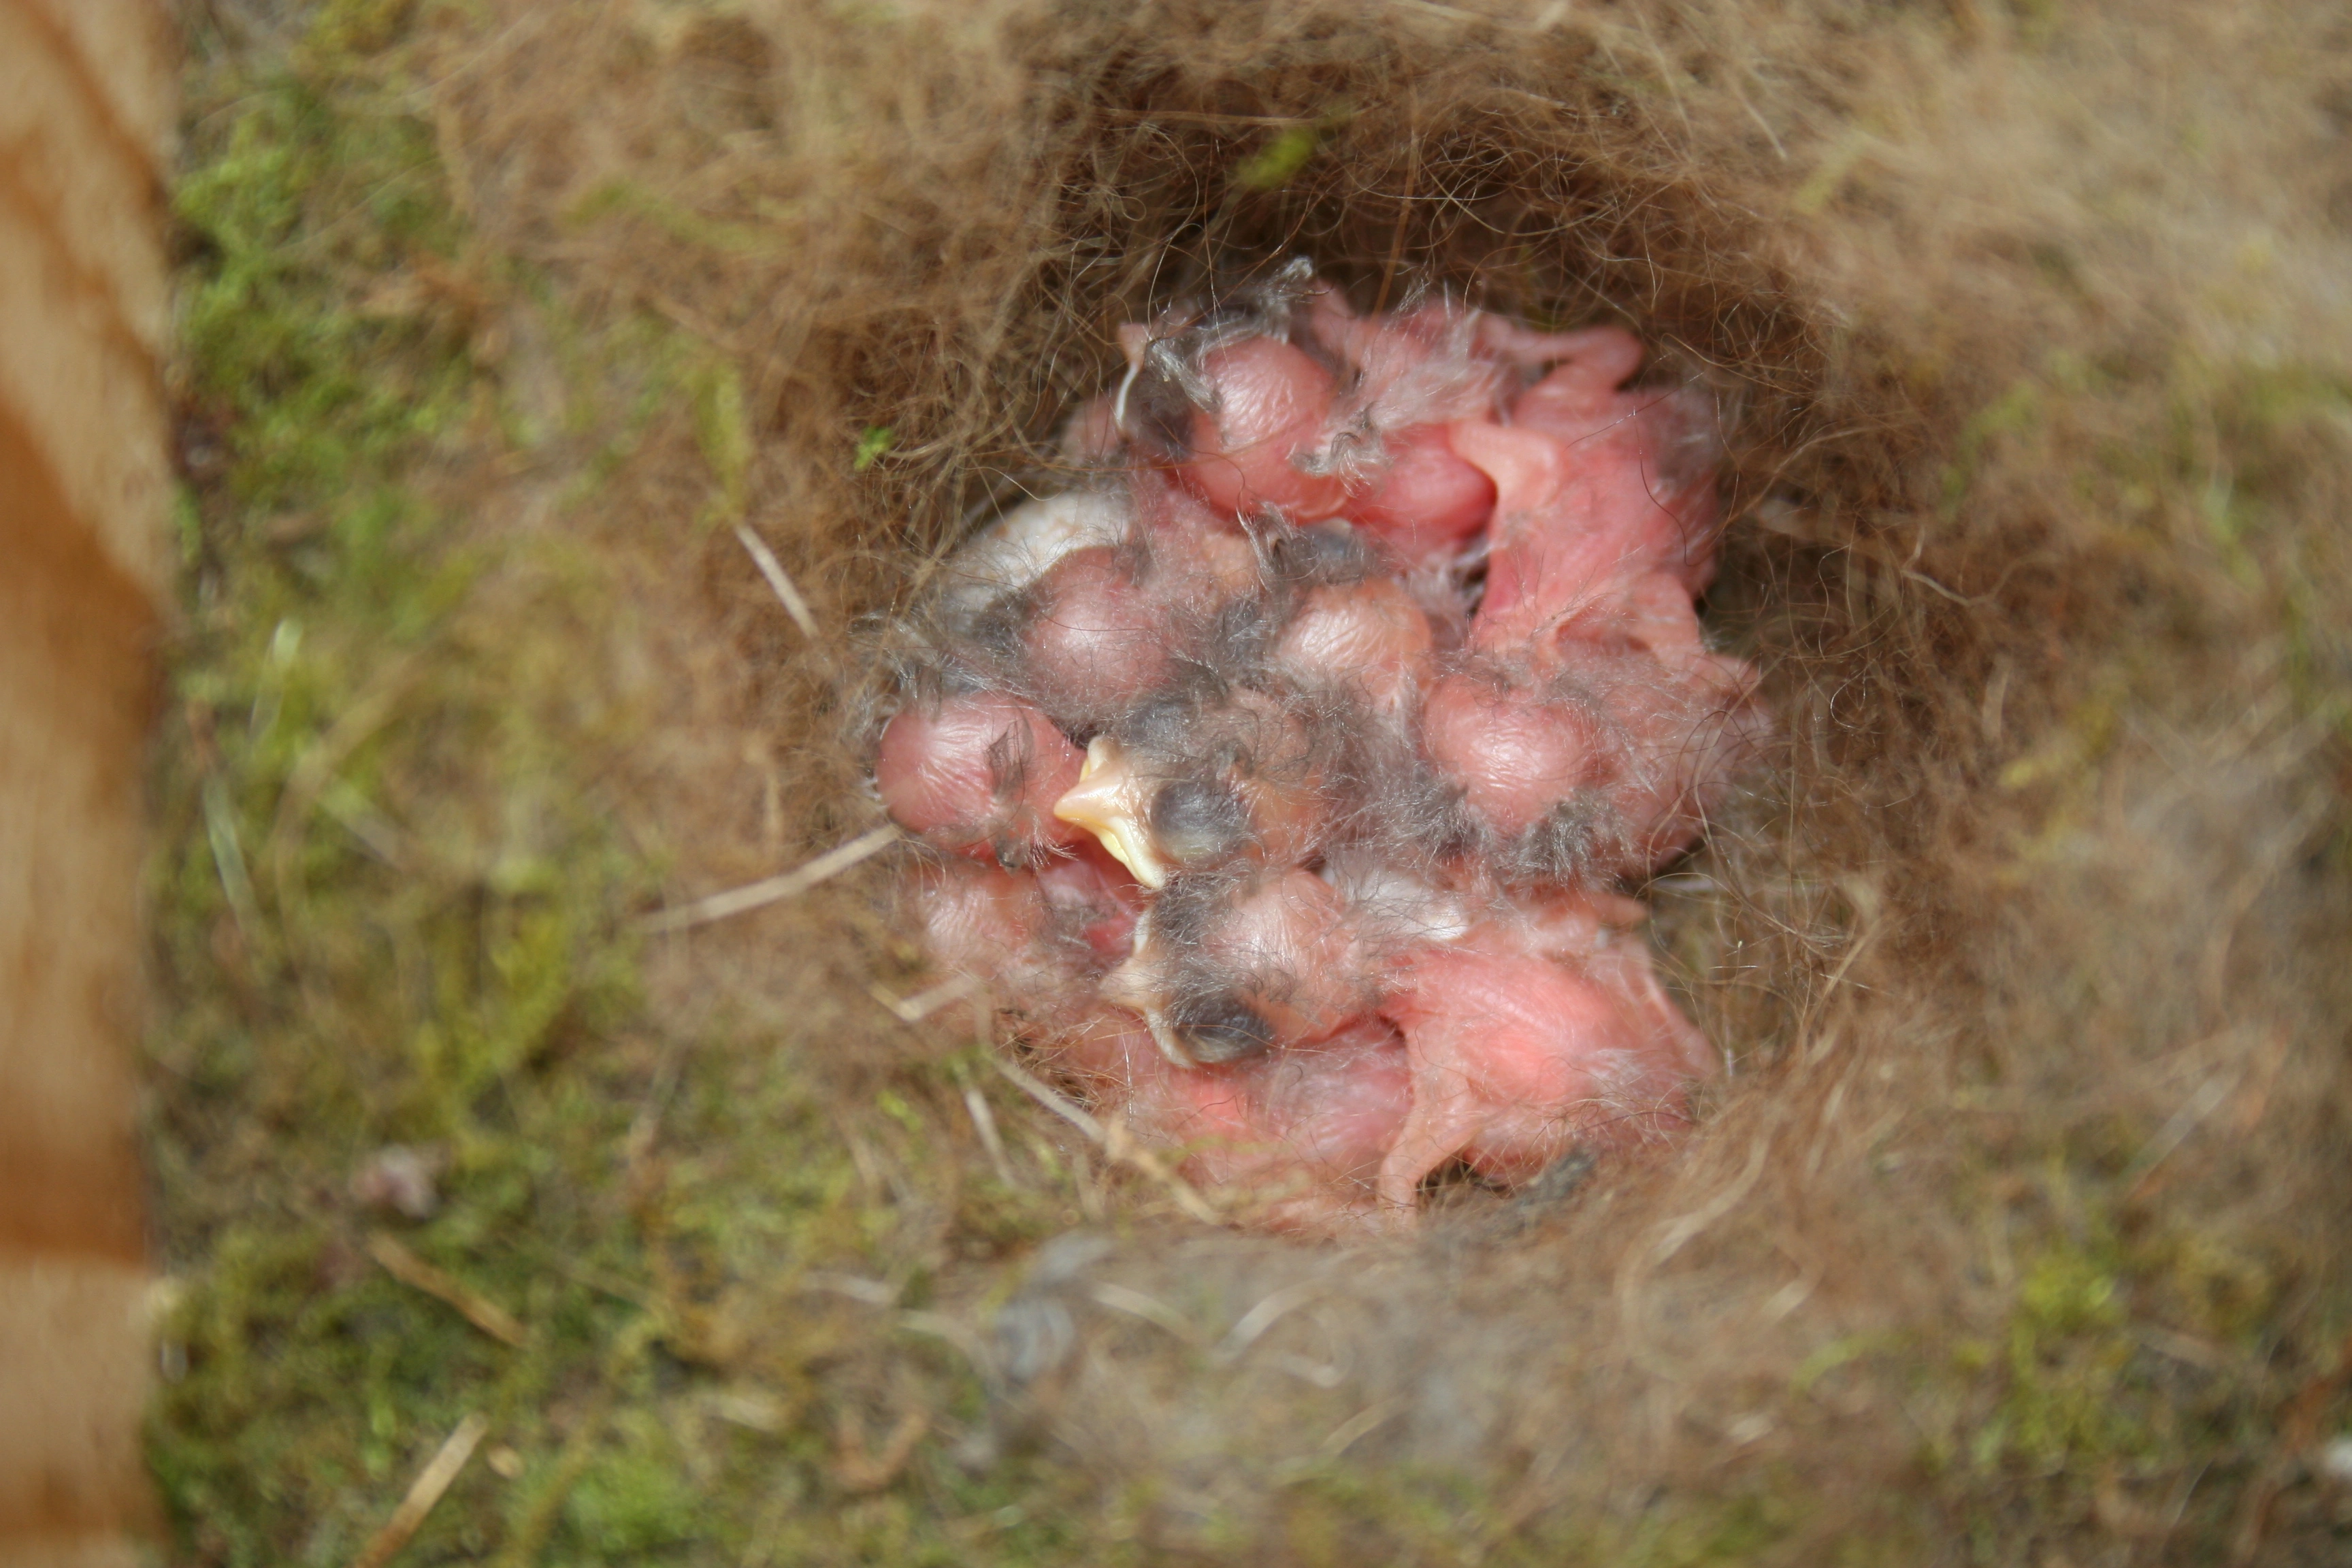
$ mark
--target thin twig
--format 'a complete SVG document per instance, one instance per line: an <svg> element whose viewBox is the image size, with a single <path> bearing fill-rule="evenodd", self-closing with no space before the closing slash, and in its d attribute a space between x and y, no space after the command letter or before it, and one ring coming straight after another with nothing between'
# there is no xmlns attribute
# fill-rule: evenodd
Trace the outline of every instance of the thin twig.
<svg viewBox="0 0 2352 1568"><path fill-rule="evenodd" d="M909 996L897 997L878 984L868 984L867 991L874 999L902 1022L915 1025L945 1005L981 990L981 981L967 973L961 973Z"/></svg>
<svg viewBox="0 0 2352 1568"><path fill-rule="evenodd" d="M1031 1074L1000 1057L992 1055L989 1058L991 1065L1016 1087L1045 1109L1070 1123L1089 1140L1099 1146L1107 1141L1101 1122L1083 1108Z"/></svg>
<svg viewBox="0 0 2352 1568"><path fill-rule="evenodd" d="M737 524L734 531L786 611L805 637L814 642L819 639L819 629L811 609L769 546L746 525Z"/></svg>
<svg viewBox="0 0 2352 1568"><path fill-rule="evenodd" d="M1006 1188L1017 1188L1020 1184L1012 1167L991 1108L976 1085L966 1083L962 1089L962 1097L968 1111L998 1177Z"/></svg>
<svg viewBox="0 0 2352 1568"><path fill-rule="evenodd" d="M395 1279L451 1306L479 1330L510 1345L520 1347L527 1340L524 1328L511 1314L468 1286L421 1258L391 1236L379 1232L370 1237L368 1248L372 1256Z"/></svg>
<svg viewBox="0 0 2352 1568"><path fill-rule="evenodd" d="M2126 1169L2119 1183L2127 1197L2137 1198L2158 1169L2234 1090L2244 1075L2242 1068L2234 1073L2226 1069L2210 1077L2149 1141Z"/></svg>
<svg viewBox="0 0 2352 1568"><path fill-rule="evenodd" d="M488 1427L488 1420L479 1413L467 1414L420 1472L393 1514L352 1561L352 1568L380 1568L404 1546L466 1465Z"/></svg>
<svg viewBox="0 0 2352 1568"><path fill-rule="evenodd" d="M1410 1401L1401 1395L1373 1404L1334 1428L1318 1446L1318 1455L1325 1458L1336 1458L1357 1441L1393 1417L1409 1405Z"/></svg>
<svg viewBox="0 0 2352 1568"><path fill-rule="evenodd" d="M656 912L641 922L643 931L657 934L690 929L798 896L882 851L900 836L897 826L887 824L820 856L795 869L742 887Z"/></svg>
<svg viewBox="0 0 2352 1568"><path fill-rule="evenodd" d="M1107 1124L1041 1080L1001 1057L991 1054L987 1059L1004 1077L1045 1109L1070 1123L1115 1162L1127 1163L1165 1187L1182 1212L1204 1224L1218 1225L1223 1221L1214 1207L1195 1189L1165 1166L1153 1151L1135 1143L1121 1120Z"/></svg>

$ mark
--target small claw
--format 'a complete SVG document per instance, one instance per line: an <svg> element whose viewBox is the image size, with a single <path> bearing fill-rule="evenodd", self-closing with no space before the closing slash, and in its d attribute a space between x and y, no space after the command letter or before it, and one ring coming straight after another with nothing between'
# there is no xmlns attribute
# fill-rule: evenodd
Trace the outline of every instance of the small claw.
<svg viewBox="0 0 2352 1568"><path fill-rule="evenodd" d="M1130 956L1108 972L1100 982L1098 995L1111 1005L1140 1015L1161 1054L1176 1066L1189 1068L1199 1065L1179 1038L1168 1017L1169 991L1151 936L1151 916L1148 910L1137 923Z"/></svg>
<svg viewBox="0 0 2352 1568"><path fill-rule="evenodd" d="M1150 805L1145 782L1138 775L1118 742L1108 736L1098 736L1089 742L1076 784L1058 798L1052 808L1055 817L1084 827L1145 887L1156 890L1166 887L1170 868L1152 841L1147 821Z"/></svg>

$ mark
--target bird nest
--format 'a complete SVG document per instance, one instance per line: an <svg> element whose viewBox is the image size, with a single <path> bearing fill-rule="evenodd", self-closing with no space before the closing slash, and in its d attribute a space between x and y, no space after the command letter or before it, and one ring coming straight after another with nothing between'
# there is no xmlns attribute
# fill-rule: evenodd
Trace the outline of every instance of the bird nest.
<svg viewBox="0 0 2352 1568"><path fill-rule="evenodd" d="M613 805L666 870L643 894L646 997L675 1035L781 1043L797 1142L738 1130L727 1159L787 1163L847 1142L863 1201L907 1220L896 1262L823 1274L863 1312L808 1375L841 1417L843 1489L987 1476L1042 1450L1105 1503L1106 1535L1211 1553L1239 1539L1357 1541L1371 1554L1547 1542L1622 1562L1684 1538L1818 1562L1838 1539L2001 1540L2260 1539L2304 1447L2273 1447L2266 1413L2301 1389L2306 1448L2337 1389L2326 1331L2352 1313L2328 1143L2342 1123L2341 819L2342 588L2344 320L2325 282L2342 249L2305 122L2263 62L2325 55L2282 20L2258 50L2189 7L2141 25L1964 6L1935 18L1750 10L1397 5L884 9L523 7L439 37L433 114L471 244L527 269L504 303L467 305L528 422L565 428L541 386L580 373L551 314L646 336L599 373L624 446L544 445L552 478L495 477L524 531L574 519L629 583L637 689ZM1417 1232L1333 1246L1253 1235L1073 1080L987 1047L988 1008L929 952L895 892L908 850L873 798L876 721L901 700L892 641L954 552L1022 496L1082 486L1066 422L1131 368L1118 331L1186 300L1245 296L1300 255L1362 316L1445 300L1539 331L1620 327L1718 412L1719 569L1702 603L1707 647L1750 669L1771 731L1686 858L1622 867L1653 910L1649 949L1678 1006L1722 1055L1671 1141L1434 1186ZM704 1289L733 1305L695 1354L753 1365L802 1289L745 1276ZM2210 84L2210 113L2149 93L2171 68Z"/></svg>

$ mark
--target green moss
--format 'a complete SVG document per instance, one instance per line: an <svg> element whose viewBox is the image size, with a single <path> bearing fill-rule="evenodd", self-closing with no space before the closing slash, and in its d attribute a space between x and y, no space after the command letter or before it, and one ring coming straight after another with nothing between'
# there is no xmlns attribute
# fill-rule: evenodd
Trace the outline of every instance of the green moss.
<svg viewBox="0 0 2352 1568"><path fill-rule="evenodd" d="M1323 139L1318 127L1302 125L1284 128L1236 168L1235 178L1244 187L1258 191L1274 190L1288 183L1308 163Z"/></svg>
<svg viewBox="0 0 2352 1568"><path fill-rule="evenodd" d="M2008 1393L1997 1415L1979 1435L1975 1454L1981 1464L2007 1456L2041 1470L2060 1468L2077 1457L2114 1458L2144 1452L2146 1440L2120 1384L2138 1346L2122 1330L2126 1320L2111 1265L2084 1251L2056 1246L2032 1262L2020 1283L2007 1345Z"/></svg>
<svg viewBox="0 0 2352 1568"><path fill-rule="evenodd" d="M696 436L711 469L717 518L740 512L751 450L740 374L667 327L637 317L585 328L524 267L484 258L457 218L406 79L404 6L318 7L283 56L261 61L195 37L188 169L174 196L185 249L181 405L206 459L179 505L189 596L157 789L165 846L152 872L166 1024L156 1032L150 1143L176 1300L148 1451L185 1562L226 1564L347 1563L383 1521L420 1466L468 1414L489 1421L482 1449L404 1552L406 1562L1115 1561L1059 1500L1071 1483L1015 1463L975 1482L927 1440L879 1496L842 1492L833 1369L894 1357L917 1405L976 1418L982 1394L961 1354L892 1333L888 1316L799 1288L808 1269L887 1279L914 1306L940 1262L934 1213L969 1218L961 1247L1012 1249L1073 1220L1066 1182L960 1176L924 1152L963 1116L969 1060L908 1068L854 1128L799 1068L794 1041L745 1052L740 1026L719 1019L712 1050L646 1015L633 922L657 882L596 781L637 722L596 675L624 585L578 536L508 525L467 504L493 475L553 451L564 510L588 511L657 428ZM373 1152L395 1142L440 1152L439 1209L415 1224L361 1209L347 1185ZM560 403L514 385L474 338L484 299L535 317L563 384ZM377 1262L374 1231L523 1326L510 1345ZM853 1137L940 1181L908 1211L861 1175Z"/></svg>
<svg viewBox="0 0 2352 1568"><path fill-rule="evenodd" d="M731 363L714 362L701 368L692 379L695 426L698 442L719 486L719 515L727 521L740 517L743 510L752 452L751 439L740 374Z"/></svg>
<svg viewBox="0 0 2352 1568"><path fill-rule="evenodd" d="M853 455L852 467L854 471L866 472L896 445L897 437L894 430L887 426L869 426L861 433Z"/></svg>
<svg viewBox="0 0 2352 1568"><path fill-rule="evenodd" d="M503 391L473 351L464 291L499 283L462 270L466 239L401 73L404 6L320 6L284 57L260 63L196 37L188 168L173 197L184 238L182 408L205 459L178 506L190 595L173 670L175 715L156 781L166 847L153 868L155 925L169 1019L152 1043L158 1089L150 1136L178 1303L165 1334L174 1366L151 1421L150 1458L189 1561L233 1564L347 1561L382 1521L418 1466L467 1412L482 1412L522 1473L511 1485L478 1461L427 1522L412 1560L473 1556L529 1521L530 1503L676 1315L667 1310L617 1162L647 1092L630 913L654 876L614 834L610 806L566 769L614 738L610 700L580 686L615 586L575 544L502 531L448 500L448 477L501 448ZM626 1408L542 1515L577 1536L646 1547L694 1533L652 1395ZM523 1344L505 1345L373 1260L369 1216L345 1195L354 1168L386 1142L436 1143L446 1157L439 1212L401 1237L415 1256L526 1324ZM802 1208L836 1201L822 1178Z"/></svg>
<svg viewBox="0 0 2352 1568"><path fill-rule="evenodd" d="M685 1473L685 1457L670 1430L649 1411L633 1409L613 1422L607 1442L574 1481L562 1510L565 1529L589 1560L640 1560L645 1553L678 1546L701 1537L699 1500Z"/></svg>

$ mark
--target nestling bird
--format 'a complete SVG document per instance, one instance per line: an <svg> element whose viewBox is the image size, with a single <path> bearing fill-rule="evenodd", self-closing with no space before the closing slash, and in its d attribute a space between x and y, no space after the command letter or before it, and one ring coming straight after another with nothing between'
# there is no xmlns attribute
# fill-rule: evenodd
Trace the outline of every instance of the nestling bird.
<svg viewBox="0 0 2352 1568"><path fill-rule="evenodd" d="M1637 903L1619 891L1691 847L1767 732L1753 669L1708 647L1693 602L1714 574L1717 444L1710 404L1694 389L1633 385L1643 346L1616 326L1543 333L1442 298L1366 317L1297 263L1260 288L1122 329L1126 379L1072 416L1063 449L1095 473L1086 487L1015 506L946 561L924 606L906 692L876 742L876 786L896 819L929 847L913 888L936 961L989 981L1010 1036L1255 1223L1318 1234L1409 1219L1430 1174L1453 1163L1501 1186L1525 1181L1571 1147L1618 1148L1670 1132L1716 1056L1655 978Z"/></svg>

